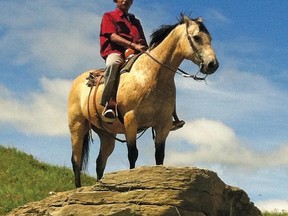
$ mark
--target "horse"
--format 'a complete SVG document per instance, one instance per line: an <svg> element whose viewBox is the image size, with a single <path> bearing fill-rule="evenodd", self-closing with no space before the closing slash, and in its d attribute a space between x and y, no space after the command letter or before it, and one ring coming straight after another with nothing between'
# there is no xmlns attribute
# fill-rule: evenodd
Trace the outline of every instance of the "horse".
<svg viewBox="0 0 288 216"><path fill-rule="evenodd" d="M172 126L172 115L175 105L176 90L174 78L177 69L184 59L190 60L199 67L200 72L204 74L209 75L215 72L219 65L217 58L211 43L212 38L201 18L192 19L182 14L175 25L163 25L157 30L152 33L149 47L147 51L138 57L131 68L130 72L121 74L118 85L117 96L116 96L118 112L121 117L113 123L108 123L103 121L101 114L104 108L100 105L101 97L104 85L100 84L97 89L91 89L86 86L86 79L91 71L87 71L77 77L74 81L71 88L68 101L68 119L72 145L72 156L71 158L75 180L75 187L81 187L81 172L85 167L88 161L89 147L91 136L91 129L98 134L100 142L100 147L98 156L96 162L97 181L102 178L108 158L113 151L115 146L115 138L117 134L124 134L127 144L129 165L131 169L135 168L135 164L138 156L138 150L136 144L137 135L142 129L153 128L154 133L155 153L156 165L163 165L165 153L165 142ZM94 95L93 99L89 99L89 94Z"/></svg>

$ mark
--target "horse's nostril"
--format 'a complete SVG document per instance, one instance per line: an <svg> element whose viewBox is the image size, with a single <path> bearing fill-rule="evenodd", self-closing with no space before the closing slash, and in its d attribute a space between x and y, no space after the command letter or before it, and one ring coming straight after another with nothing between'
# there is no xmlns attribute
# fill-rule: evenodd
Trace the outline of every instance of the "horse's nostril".
<svg viewBox="0 0 288 216"><path fill-rule="evenodd" d="M218 69L219 65L218 60L216 59L214 59L210 61L206 66L206 73L212 74L213 73Z"/></svg>
<svg viewBox="0 0 288 216"><path fill-rule="evenodd" d="M216 63L215 65L215 61L211 61L208 65L208 69L209 67L210 69L215 67Z"/></svg>
<svg viewBox="0 0 288 216"><path fill-rule="evenodd" d="M218 68L219 64L217 60L214 60L212 61L207 65L208 69L215 69L216 70Z"/></svg>

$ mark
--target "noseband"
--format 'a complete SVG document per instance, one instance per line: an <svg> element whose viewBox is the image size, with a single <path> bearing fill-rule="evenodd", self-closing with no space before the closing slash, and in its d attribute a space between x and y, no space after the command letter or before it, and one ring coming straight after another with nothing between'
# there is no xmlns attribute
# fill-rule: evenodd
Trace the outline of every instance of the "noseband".
<svg viewBox="0 0 288 216"><path fill-rule="evenodd" d="M199 65L200 69L201 69L203 62L204 62L200 53L199 49L197 49L195 45L191 36L188 31L188 26L186 23L186 34L188 41L190 45L190 46L197 57L197 59L198 57L201 61ZM195 21L194 22L198 25Z"/></svg>

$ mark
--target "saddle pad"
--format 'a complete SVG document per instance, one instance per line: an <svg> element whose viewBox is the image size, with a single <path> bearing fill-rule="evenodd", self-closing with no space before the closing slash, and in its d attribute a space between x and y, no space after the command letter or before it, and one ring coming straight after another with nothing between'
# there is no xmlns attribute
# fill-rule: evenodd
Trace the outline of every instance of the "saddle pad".
<svg viewBox="0 0 288 216"><path fill-rule="evenodd" d="M131 68L134 63L142 53L137 54L133 55L133 57L128 60L128 61L123 64L120 70L120 74L126 73L130 71Z"/></svg>

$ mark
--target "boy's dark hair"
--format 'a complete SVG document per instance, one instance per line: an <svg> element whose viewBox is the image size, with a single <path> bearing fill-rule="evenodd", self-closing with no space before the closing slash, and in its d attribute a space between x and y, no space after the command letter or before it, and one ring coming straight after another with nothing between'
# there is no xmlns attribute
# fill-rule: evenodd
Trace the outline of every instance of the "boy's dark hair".
<svg viewBox="0 0 288 216"><path fill-rule="evenodd" d="M117 0L113 0L113 2L117 3ZM133 0L132 1L133 3Z"/></svg>

